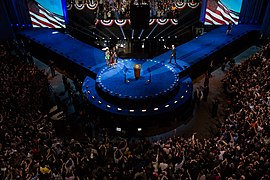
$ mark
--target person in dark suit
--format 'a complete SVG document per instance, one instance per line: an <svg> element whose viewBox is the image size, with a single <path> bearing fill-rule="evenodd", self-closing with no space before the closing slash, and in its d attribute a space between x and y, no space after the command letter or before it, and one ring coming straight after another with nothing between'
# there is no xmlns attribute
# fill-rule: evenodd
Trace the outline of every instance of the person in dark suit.
<svg viewBox="0 0 270 180"><path fill-rule="evenodd" d="M228 28L226 32L226 35L230 35L232 30L233 24L233 22L231 21L229 21Z"/></svg>
<svg viewBox="0 0 270 180"><path fill-rule="evenodd" d="M176 62L176 49L174 45L173 44L171 50L172 50L169 63L171 63L172 58L174 58L175 64Z"/></svg>

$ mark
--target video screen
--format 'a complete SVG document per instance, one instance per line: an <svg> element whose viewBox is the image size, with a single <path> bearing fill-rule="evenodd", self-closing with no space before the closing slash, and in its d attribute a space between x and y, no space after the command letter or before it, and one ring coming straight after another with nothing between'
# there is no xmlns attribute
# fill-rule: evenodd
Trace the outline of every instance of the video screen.
<svg viewBox="0 0 270 180"><path fill-rule="evenodd" d="M225 25L230 23L231 22L234 24L238 24L239 17L243 0L208 0L207 5L205 16L205 20L204 24L207 25Z"/></svg>
<svg viewBox="0 0 270 180"><path fill-rule="evenodd" d="M30 16L32 22L32 26L34 27L41 28L66 28L65 24L64 13L63 9L62 2L61 0L27 0Z"/></svg>

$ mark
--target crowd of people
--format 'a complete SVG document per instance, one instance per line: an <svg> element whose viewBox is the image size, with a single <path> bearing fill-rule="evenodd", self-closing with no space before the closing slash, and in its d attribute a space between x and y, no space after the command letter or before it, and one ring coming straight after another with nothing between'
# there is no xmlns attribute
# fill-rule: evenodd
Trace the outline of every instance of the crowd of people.
<svg viewBox="0 0 270 180"><path fill-rule="evenodd" d="M270 179L270 154L269 150L270 140L269 116L270 94L270 43L259 52L241 64L232 66L227 72L223 80L225 93L228 97L228 106L225 110L224 120L217 134L210 138L200 139L195 132L191 138L173 137L152 142L147 140L137 139L130 140L123 137L113 137L105 130L96 138L87 137L82 141L70 138L58 138L52 125L44 116L44 109L45 99L49 99L48 84L47 77L32 64L18 56L12 55L2 45L0 49L1 77L0 141L0 157L1 161L0 168L0 179L114 179L201 179L214 179L238 179Z"/></svg>

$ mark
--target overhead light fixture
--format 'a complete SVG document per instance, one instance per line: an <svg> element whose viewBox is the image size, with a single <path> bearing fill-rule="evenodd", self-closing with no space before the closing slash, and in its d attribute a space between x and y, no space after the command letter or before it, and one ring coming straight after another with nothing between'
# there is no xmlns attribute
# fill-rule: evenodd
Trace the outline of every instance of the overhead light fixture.
<svg viewBox="0 0 270 180"><path fill-rule="evenodd" d="M143 108L142 112L146 112L148 110L144 109Z"/></svg>
<svg viewBox="0 0 270 180"><path fill-rule="evenodd" d="M138 130L137 128L138 132L142 131L142 128L138 128Z"/></svg>
<svg viewBox="0 0 270 180"><path fill-rule="evenodd" d="M154 108L154 111L156 111L160 108Z"/></svg>
<svg viewBox="0 0 270 180"><path fill-rule="evenodd" d="M178 100L174 101L175 105L178 101L176 101Z"/></svg>
<svg viewBox="0 0 270 180"><path fill-rule="evenodd" d="M119 132L121 132L121 128L117 127L116 126L116 131Z"/></svg>
<svg viewBox="0 0 270 180"><path fill-rule="evenodd" d="M166 108L170 106L168 104L164 106L166 107Z"/></svg>
<svg viewBox="0 0 270 180"><path fill-rule="evenodd" d="M134 110L129 110L130 112L134 112Z"/></svg>
<svg viewBox="0 0 270 180"><path fill-rule="evenodd" d="M118 111L122 111L122 109L121 108L117 108Z"/></svg>

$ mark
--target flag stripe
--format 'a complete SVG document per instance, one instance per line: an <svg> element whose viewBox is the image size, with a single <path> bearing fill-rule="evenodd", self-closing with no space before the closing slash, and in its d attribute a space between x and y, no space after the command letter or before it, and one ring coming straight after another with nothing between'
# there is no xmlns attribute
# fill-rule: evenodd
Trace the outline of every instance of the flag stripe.
<svg viewBox="0 0 270 180"><path fill-rule="evenodd" d="M211 6L207 7L205 15L205 20L206 24L215 24L220 25L229 24L230 20L231 21L235 24L239 23L238 22L239 17L232 11L231 11L225 7L222 3L218 2L217 7L213 7Z"/></svg>
<svg viewBox="0 0 270 180"><path fill-rule="evenodd" d="M42 20L42 19L39 18L41 17L38 18L32 15L31 18L31 20L36 22L37 24L37 22L43 26L40 27L45 27L54 28L56 27L51 24L47 22Z"/></svg>
<svg viewBox="0 0 270 180"><path fill-rule="evenodd" d="M51 13L51 12L44 8L40 5L38 5L41 10L42 10L48 15L53 18L57 21L61 21L63 24L65 22L64 19L59 18Z"/></svg>
<svg viewBox="0 0 270 180"><path fill-rule="evenodd" d="M59 26L51 22L47 19L43 17L41 16L43 15L37 15L31 12L30 11L31 17L32 18L39 22L40 23L41 23L46 26L52 28L61 28L61 26Z"/></svg>
<svg viewBox="0 0 270 180"><path fill-rule="evenodd" d="M64 25L63 24L63 23L58 21L54 18L48 14L46 13L47 12L42 9L39 10L41 11L39 11L42 17L45 18L46 18L51 22L60 26Z"/></svg>
<svg viewBox="0 0 270 180"><path fill-rule="evenodd" d="M216 24L217 25L223 25L224 23L225 22L218 20L220 19L216 19L213 17L211 17L211 14L206 13L206 16L205 21L211 24L212 25Z"/></svg>
<svg viewBox="0 0 270 180"><path fill-rule="evenodd" d="M53 14L44 8L39 4L38 5L38 12L30 10L30 15L33 27L40 27L57 28L63 28L65 27L65 23L64 19L62 19Z"/></svg>

